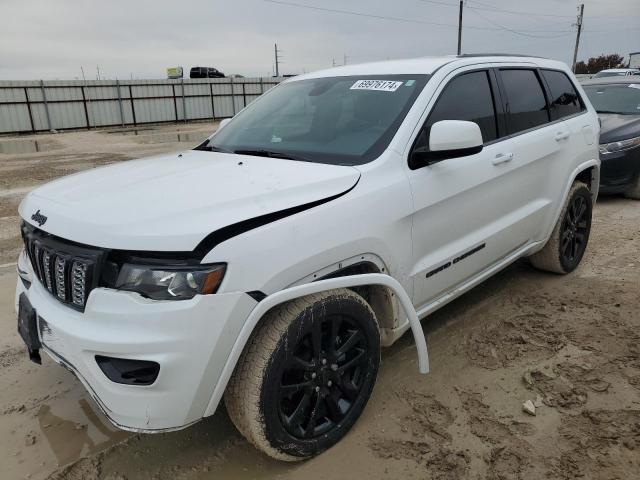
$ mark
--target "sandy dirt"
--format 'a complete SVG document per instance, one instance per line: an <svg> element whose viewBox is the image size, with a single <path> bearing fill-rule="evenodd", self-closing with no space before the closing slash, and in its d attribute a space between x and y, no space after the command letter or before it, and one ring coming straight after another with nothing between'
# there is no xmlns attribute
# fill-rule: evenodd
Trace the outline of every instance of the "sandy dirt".
<svg viewBox="0 0 640 480"><path fill-rule="evenodd" d="M12 265L0 269L0 461L2 478L63 479L236 479L269 478L294 479L355 478L452 479L640 479L640 239L640 202L618 198L603 198L596 205L592 236L583 264L571 275L559 276L537 272L523 259L422 322L429 346L432 371L427 377L418 374L415 351L410 333L384 352L375 391L364 413L347 437L331 450L305 463L290 464L273 461L253 449L234 429L222 407L215 415L183 431L157 435L134 435L111 428L74 376L44 357L42 367L28 362L15 328L13 291L16 278ZM52 137L65 146L49 153L10 155L0 163L0 243L1 263L13 261L18 244L6 229L18 226L12 206L28 190L2 195L7 191L29 187L58 175L64 172L147 154L180 149L184 144L144 144L128 138L107 145L98 137L113 134L81 132ZM537 404L535 417L523 412L522 405L527 399ZM25 178L33 167L35 179L29 184Z"/></svg>

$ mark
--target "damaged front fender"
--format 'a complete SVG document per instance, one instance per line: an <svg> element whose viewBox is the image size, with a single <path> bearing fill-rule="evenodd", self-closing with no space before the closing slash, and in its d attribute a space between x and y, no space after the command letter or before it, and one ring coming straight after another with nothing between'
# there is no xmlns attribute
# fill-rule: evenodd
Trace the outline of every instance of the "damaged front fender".
<svg viewBox="0 0 640 480"><path fill-rule="evenodd" d="M420 373L425 374L429 372L428 352L425 338L420 321L410 298L400 283L389 275L377 273L371 273L320 280L316 282L299 285L282 290L266 297L257 304L247 319L231 351L214 391L204 416L213 415L221 399L238 360L254 329L260 320L269 310L278 305L296 298L332 289L345 288L369 285L381 285L389 288L395 293L406 315L416 343Z"/></svg>

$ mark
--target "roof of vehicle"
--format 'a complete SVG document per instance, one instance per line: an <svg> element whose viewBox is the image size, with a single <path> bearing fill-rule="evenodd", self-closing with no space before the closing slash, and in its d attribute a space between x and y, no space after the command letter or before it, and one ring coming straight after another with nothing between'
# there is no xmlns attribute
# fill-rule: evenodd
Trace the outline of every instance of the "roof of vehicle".
<svg viewBox="0 0 640 480"><path fill-rule="evenodd" d="M377 62L347 65L318 71L298 76L288 81L295 81L304 79L337 76L367 75L378 74L382 75L401 74L432 74L441 67L448 64L455 64L459 66L471 65L481 63L528 63L553 68L567 68L564 63L539 57L499 53L495 54L473 54L426 57L392 60Z"/></svg>
<svg viewBox="0 0 640 480"><path fill-rule="evenodd" d="M630 75L628 76L622 76L593 78L579 82L584 86L590 85L607 84L640 84L640 75Z"/></svg>
<svg viewBox="0 0 640 480"><path fill-rule="evenodd" d="M625 73L631 71L640 71L636 68L615 68L611 69L605 69L598 72L597 73L607 72L610 73Z"/></svg>

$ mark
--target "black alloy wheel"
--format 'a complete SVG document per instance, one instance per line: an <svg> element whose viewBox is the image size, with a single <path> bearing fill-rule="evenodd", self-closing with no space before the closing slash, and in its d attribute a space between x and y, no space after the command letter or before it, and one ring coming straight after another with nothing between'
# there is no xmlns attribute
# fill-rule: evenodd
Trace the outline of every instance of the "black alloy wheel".
<svg viewBox="0 0 640 480"><path fill-rule="evenodd" d="M350 429L364 410L375 383L380 360L380 334L375 313L363 297L348 289L336 289L302 297L277 307L267 313L247 344L225 391L225 402L230 418L242 434L258 448L273 458L289 461L297 461L314 456L336 444Z"/></svg>
<svg viewBox="0 0 640 480"><path fill-rule="evenodd" d="M278 391L278 414L286 431L296 439L314 439L329 432L342 422L356 403L365 383L366 369L371 362L372 348L368 343L365 335L357 321L347 315L338 313L315 320L307 333L300 337L296 345L290 345L291 351L283 366ZM373 355L380 355L377 350Z"/></svg>
<svg viewBox="0 0 640 480"><path fill-rule="evenodd" d="M586 249L591 227L592 201L590 193L587 189L580 189L570 198L566 208L560 229L559 247L560 261L563 267L567 271L573 271L581 261Z"/></svg>

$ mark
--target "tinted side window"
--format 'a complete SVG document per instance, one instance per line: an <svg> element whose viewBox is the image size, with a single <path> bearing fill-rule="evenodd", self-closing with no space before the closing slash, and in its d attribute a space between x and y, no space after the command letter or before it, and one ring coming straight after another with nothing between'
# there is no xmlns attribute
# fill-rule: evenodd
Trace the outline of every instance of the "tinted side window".
<svg viewBox="0 0 640 480"><path fill-rule="evenodd" d="M551 107L551 115L553 120L572 115L583 110L578 94L573 85L565 73L558 71L542 70L542 74L548 85L551 93L551 97L550 101Z"/></svg>
<svg viewBox="0 0 640 480"><path fill-rule="evenodd" d="M544 94L542 87L534 70L520 69L506 69L500 71L503 84L507 98L509 130L512 134L538 126L549 122L549 115Z"/></svg>
<svg viewBox="0 0 640 480"><path fill-rule="evenodd" d="M460 75L447 84L437 101L415 143L414 150L428 151L428 141L430 128L435 123L442 120L462 120L473 121L479 125L484 143L497 139L496 117L494 108L493 97L487 73L486 71L478 71Z"/></svg>

